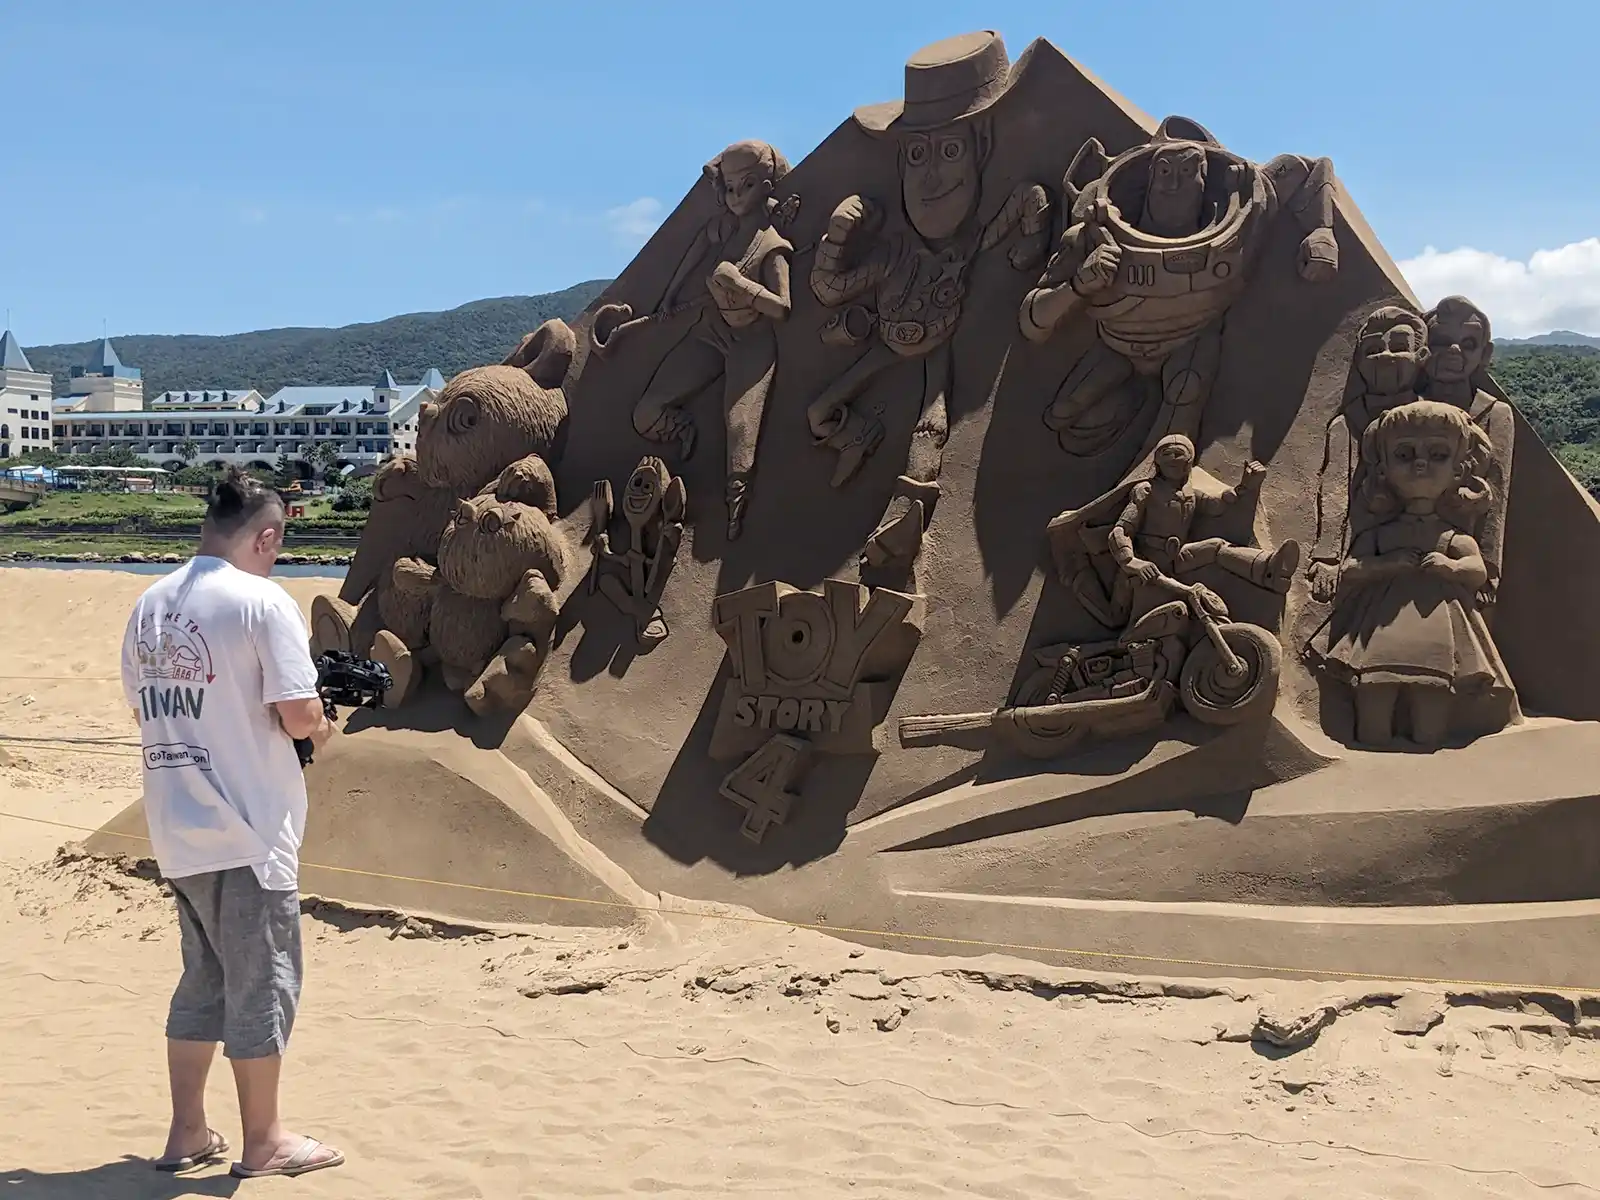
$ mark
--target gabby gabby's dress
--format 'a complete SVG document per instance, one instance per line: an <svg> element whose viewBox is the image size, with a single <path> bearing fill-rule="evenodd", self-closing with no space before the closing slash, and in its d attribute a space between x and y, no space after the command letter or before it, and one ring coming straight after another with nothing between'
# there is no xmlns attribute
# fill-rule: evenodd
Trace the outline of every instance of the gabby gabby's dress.
<svg viewBox="0 0 1600 1200"><path fill-rule="evenodd" d="M1328 663L1352 684L1442 687L1458 694L1514 693L1514 688L1471 590L1418 568L1383 580L1341 588L1329 630ZM1431 532L1431 550L1446 554L1454 538L1465 536L1436 517L1423 525L1377 530L1379 551L1417 544ZM1383 534L1391 531L1401 536L1386 539Z"/></svg>

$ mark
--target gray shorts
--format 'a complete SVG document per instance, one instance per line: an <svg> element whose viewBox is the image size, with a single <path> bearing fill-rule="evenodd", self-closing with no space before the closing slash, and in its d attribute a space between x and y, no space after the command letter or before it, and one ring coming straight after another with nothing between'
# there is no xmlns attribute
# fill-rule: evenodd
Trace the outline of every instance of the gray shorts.
<svg viewBox="0 0 1600 1200"><path fill-rule="evenodd" d="M183 974L172 997L166 1029L169 1040L222 1043L225 1057L250 1060L284 1053L296 1013L303 975L299 892L264 890L250 866L171 879L180 922Z"/></svg>

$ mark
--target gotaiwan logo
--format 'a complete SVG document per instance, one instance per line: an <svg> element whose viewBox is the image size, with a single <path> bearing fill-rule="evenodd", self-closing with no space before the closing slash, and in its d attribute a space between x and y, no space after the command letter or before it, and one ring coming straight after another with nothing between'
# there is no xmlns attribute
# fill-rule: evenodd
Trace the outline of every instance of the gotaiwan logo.
<svg viewBox="0 0 1600 1200"><path fill-rule="evenodd" d="M144 748L144 758L147 769L178 768L192 766L208 772L211 768L211 753L207 748L180 743L153 744Z"/></svg>
<svg viewBox="0 0 1600 1200"><path fill-rule="evenodd" d="M210 683L215 679L211 653L198 624L177 612L164 612L160 616L148 615L140 622L136 651L141 679L197 684Z"/></svg>

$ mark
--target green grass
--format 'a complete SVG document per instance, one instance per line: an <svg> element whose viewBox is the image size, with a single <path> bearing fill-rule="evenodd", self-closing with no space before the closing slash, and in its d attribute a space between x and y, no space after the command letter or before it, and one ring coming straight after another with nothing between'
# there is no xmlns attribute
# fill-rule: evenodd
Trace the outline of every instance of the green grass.
<svg viewBox="0 0 1600 1200"><path fill-rule="evenodd" d="M47 493L38 504L17 512L0 515L0 532L7 528L45 530L85 524L121 526L130 532L197 532L206 507L202 497L180 493L54 492ZM303 500L305 515L290 521L290 533L304 526L357 534L366 522L366 511L334 512L331 497L320 496Z"/></svg>
<svg viewBox="0 0 1600 1200"><path fill-rule="evenodd" d="M109 559L128 554L143 554L153 558L172 553L186 558L194 552L194 544L182 541L144 538L134 535L106 534L64 534L53 538L8 536L0 529L0 554L30 554L36 557L94 554ZM347 556L353 552L349 546L294 545L285 549L286 554L298 556Z"/></svg>

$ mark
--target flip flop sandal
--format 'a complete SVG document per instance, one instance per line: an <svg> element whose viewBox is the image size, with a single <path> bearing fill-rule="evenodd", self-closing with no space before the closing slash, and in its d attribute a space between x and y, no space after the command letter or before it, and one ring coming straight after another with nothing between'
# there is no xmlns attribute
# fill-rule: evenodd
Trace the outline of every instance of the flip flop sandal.
<svg viewBox="0 0 1600 1200"><path fill-rule="evenodd" d="M345 1162L344 1154L330 1147L326 1147L315 1139L307 1137L293 1154L281 1164L257 1169L245 1168L241 1162L233 1162L229 1173L236 1178L259 1178L279 1176L291 1177L326 1168L337 1167ZM322 1149L331 1150L331 1156L321 1161L312 1161L315 1155Z"/></svg>
<svg viewBox="0 0 1600 1200"><path fill-rule="evenodd" d="M227 1153L230 1148L226 1139L215 1131L208 1129L209 1140L205 1148L195 1154L179 1157L154 1160L152 1164L156 1170L171 1172L185 1171L213 1160Z"/></svg>

